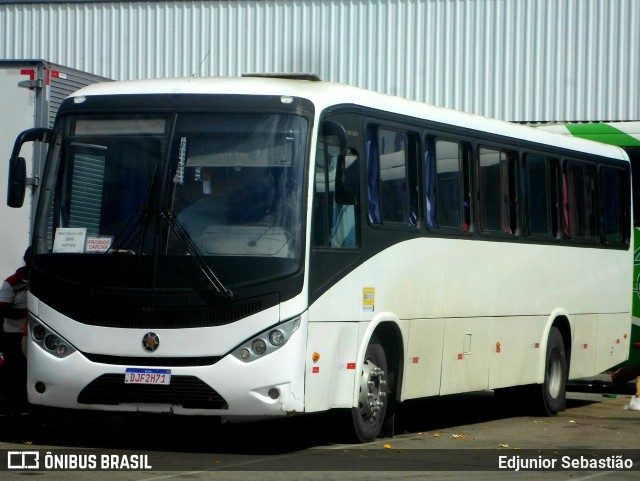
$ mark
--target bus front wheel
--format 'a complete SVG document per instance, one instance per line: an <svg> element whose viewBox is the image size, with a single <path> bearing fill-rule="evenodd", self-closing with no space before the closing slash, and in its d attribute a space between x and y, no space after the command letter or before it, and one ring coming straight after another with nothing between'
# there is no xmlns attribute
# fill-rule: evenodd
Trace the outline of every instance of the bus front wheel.
<svg viewBox="0 0 640 481"><path fill-rule="evenodd" d="M384 349L377 339L372 339L367 348L358 381L359 385L358 405L351 410L354 433L359 442L370 442L376 439L380 433L384 422L388 404L388 372L387 357Z"/></svg>

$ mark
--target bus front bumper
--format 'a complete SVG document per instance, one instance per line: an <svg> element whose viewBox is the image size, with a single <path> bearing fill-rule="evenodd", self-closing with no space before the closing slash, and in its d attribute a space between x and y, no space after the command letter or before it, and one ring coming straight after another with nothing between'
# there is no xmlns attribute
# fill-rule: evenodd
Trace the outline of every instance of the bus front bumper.
<svg viewBox="0 0 640 481"><path fill-rule="evenodd" d="M29 352L27 390L30 404L61 408L110 411L172 413L182 415L207 415L229 417L247 417L280 416L304 411L304 351L306 339L306 329L301 328L294 333L286 344L279 349L251 362L244 362L230 354L225 356L213 365L179 367L169 366L115 365L92 362L80 352L76 351L63 358L54 357L30 339L28 348ZM157 370L170 370L169 384L137 384L125 383L126 368Z"/></svg>

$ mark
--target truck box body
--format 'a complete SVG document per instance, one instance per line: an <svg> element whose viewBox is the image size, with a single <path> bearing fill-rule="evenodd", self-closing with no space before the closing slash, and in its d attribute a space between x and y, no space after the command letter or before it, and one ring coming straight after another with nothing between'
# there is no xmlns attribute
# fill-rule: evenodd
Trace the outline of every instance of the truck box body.
<svg viewBox="0 0 640 481"><path fill-rule="evenodd" d="M38 183L44 167L46 148L39 142L34 142L22 148L21 155L27 162L27 177L30 181L23 206L19 208L11 208L6 205L7 193L8 161L16 136L24 130L35 127L52 127L59 105L71 93L84 86L108 79L41 60L0 60L0 97L2 106L0 110L0 151L4 155L0 162L4 179L0 184L0 267L0 280L4 279L22 264L22 255L30 240L33 207L38 195Z"/></svg>

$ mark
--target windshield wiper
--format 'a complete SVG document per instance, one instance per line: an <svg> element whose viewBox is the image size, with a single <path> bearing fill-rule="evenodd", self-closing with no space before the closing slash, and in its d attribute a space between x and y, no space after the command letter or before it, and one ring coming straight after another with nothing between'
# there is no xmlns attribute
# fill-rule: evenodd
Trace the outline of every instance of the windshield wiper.
<svg viewBox="0 0 640 481"><path fill-rule="evenodd" d="M150 179L146 201L134 215L129 220L121 231L116 237L112 246L108 249L107 253L127 253L136 254L136 251L131 252L129 248L130 243L135 240L140 236L139 252L141 256L143 250L147 226L156 209L152 209L152 198L156 184L156 179L158 171L158 164L156 164L153 169ZM135 231L140 228L139 232Z"/></svg>
<svg viewBox="0 0 640 481"><path fill-rule="evenodd" d="M160 209L159 212L162 218L166 220L169 226L179 240L186 249L189 254L195 258L198 266L203 274L220 295L227 299L234 297L234 293L223 284L215 274L211 268L207 263L187 232L170 210L166 209Z"/></svg>
<svg viewBox="0 0 640 481"><path fill-rule="evenodd" d="M136 251L129 249L131 242L137 237L136 230L143 223L142 219L146 219L147 215L146 211L148 207L142 206L127 222L124 227L120 232L120 234L116 236L114 241L105 253L113 254L117 253L136 254Z"/></svg>

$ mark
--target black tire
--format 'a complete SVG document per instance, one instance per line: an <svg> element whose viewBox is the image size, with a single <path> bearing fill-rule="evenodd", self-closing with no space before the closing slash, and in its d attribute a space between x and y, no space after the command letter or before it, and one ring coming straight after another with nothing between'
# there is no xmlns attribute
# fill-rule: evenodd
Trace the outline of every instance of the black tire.
<svg viewBox="0 0 640 481"><path fill-rule="evenodd" d="M388 390L388 372L387 357L384 349L377 339L372 339L367 348L359 379L355 380L360 384L359 402L357 407L352 408L351 413L353 434L356 440L362 443L371 442L379 436L384 423L389 401Z"/></svg>
<svg viewBox="0 0 640 481"><path fill-rule="evenodd" d="M541 387L541 400L540 407L543 415L554 416L565 407L566 400L567 362L563 338L558 328L552 327L549 334L547 345L545 365L545 374L544 381Z"/></svg>
<svg viewBox="0 0 640 481"><path fill-rule="evenodd" d="M549 334L545 359L545 374L543 384L524 385L497 389L493 391L496 398L506 412L548 416L555 416L559 411L564 410L566 401L567 363L563 338L558 328L552 327Z"/></svg>

